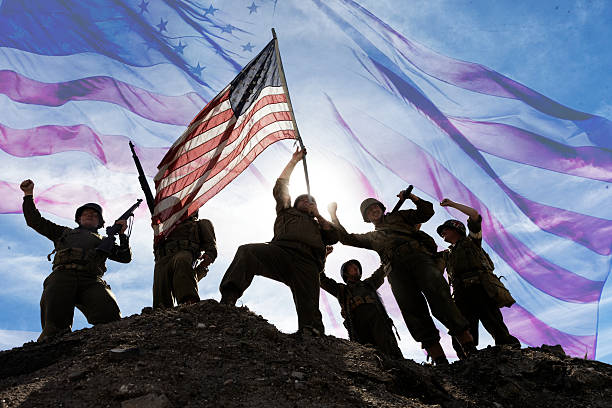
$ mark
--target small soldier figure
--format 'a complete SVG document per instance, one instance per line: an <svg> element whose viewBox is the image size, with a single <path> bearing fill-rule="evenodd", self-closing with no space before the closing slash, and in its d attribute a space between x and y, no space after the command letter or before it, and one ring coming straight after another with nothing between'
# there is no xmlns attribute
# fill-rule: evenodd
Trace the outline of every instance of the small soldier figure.
<svg viewBox="0 0 612 408"><path fill-rule="evenodd" d="M34 183L30 180L26 180L21 183L20 187L24 193L23 212L27 225L53 242L55 246L52 273L45 279L40 303L42 332L38 339L40 341L71 330L75 306L84 314L90 324L107 323L121 319L121 314L114 295L110 287L102 278L106 270L105 262L107 257L105 253L96 250L104 238L96 232L104 225L101 206L94 203L87 203L76 210L75 219L79 227L71 228L58 225L42 217L35 205L33 197ZM119 245L114 244L108 258L121 263L128 263L132 260L128 236L124 234L127 224L125 220L119 220L115 223L122 225Z"/></svg>
<svg viewBox="0 0 612 408"><path fill-rule="evenodd" d="M321 288L337 298L341 308L341 312L350 340L363 344L371 344L391 358L402 359L402 354L392 330L393 324L377 292L378 288L383 284L385 275L383 267L378 268L370 277L362 280L362 266L358 260L352 259L341 265L341 275L345 284L338 283L334 280L328 277L322 272L320 277Z"/></svg>
<svg viewBox="0 0 612 408"><path fill-rule="evenodd" d="M212 223L207 219L198 220L197 210L193 215L184 220L173 229L168 236L154 246L155 264L153 290L153 308L172 308L176 299L177 305L199 302L198 283L206 274L209 266L217 257L216 237Z"/></svg>
<svg viewBox="0 0 612 408"><path fill-rule="evenodd" d="M306 194L298 196L292 206L288 188L289 178L295 166L305 154L305 150L297 149L277 180L272 192L276 202L276 219L274 225L274 236L271 242L241 245L238 249L220 284L221 302L225 304L234 305L238 299L250 285L255 275L263 276L284 283L291 289L298 317L298 332L315 335L324 335L324 328L319 307L319 274L324 268L326 246L338 242L338 234L335 228L320 215L314 198Z"/></svg>
<svg viewBox="0 0 612 408"><path fill-rule="evenodd" d="M469 216L467 223L470 234L466 234L466 227L461 221L452 219L446 221L437 228L437 233L447 242L451 244L449 249L443 252L446 268L450 283L453 289L453 297L459 309L469 322L475 345L478 345L478 327L480 321L493 338L496 345L511 345L520 347L520 341L510 334L500 311L500 307L509 307L515 302L498 277L493 274L494 266L489 256L482 248L482 233L481 228L482 218L476 210L465 205L457 203L445 198L439 205L454 208ZM466 357L459 346L454 342L452 343L460 358Z"/></svg>

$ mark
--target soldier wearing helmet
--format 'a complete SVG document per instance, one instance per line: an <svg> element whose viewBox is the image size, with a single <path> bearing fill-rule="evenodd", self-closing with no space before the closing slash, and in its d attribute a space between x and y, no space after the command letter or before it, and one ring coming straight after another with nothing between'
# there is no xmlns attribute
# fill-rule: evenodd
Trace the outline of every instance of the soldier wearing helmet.
<svg viewBox="0 0 612 408"><path fill-rule="evenodd" d="M290 176L296 165L307 152L297 149L277 180L272 192L276 202L276 217L274 225L274 236L271 242L241 245L238 249L220 284L221 302L232 306L250 285L255 275L263 276L283 283L291 288L298 317L298 332L310 335L322 335L325 331L319 309L319 299L320 293L319 274L323 269L325 260L326 246L338 242L338 234L334 227L320 215L315 200L306 194L298 196L292 206L288 186Z"/></svg>
<svg viewBox="0 0 612 408"><path fill-rule="evenodd" d="M460 220L450 219L437 227L437 233L450 245L449 249L443 252L446 268L450 283L453 289L453 297L459 309L469 322L475 345L478 345L478 327L480 321L493 338L496 345L511 345L520 347L520 343L509 331L503 320L500 308L505 306L509 307L515 302L498 277L493 274L494 266L489 256L482 248L482 233L481 228L482 218L476 210L468 206L454 202L445 197L441 202L441 206L454 208L468 215L467 225L469 230L467 235L465 226ZM459 357L465 357L457 344L453 343Z"/></svg>
<svg viewBox="0 0 612 408"><path fill-rule="evenodd" d="M336 214L337 206L332 204L329 209L334 223L340 229L340 242L346 245L374 250L378 253L386 271L391 288L408 329L415 340L419 342L436 365L449 363L440 344L440 334L432 319L431 313L449 329L449 334L457 339L468 354L475 351L472 337L468 329L468 322L462 315L452 300L448 284L443 277L436 259L437 247L432 237L420 230L420 224L429 220L434 215L433 204L412 194L405 198L403 191L398 194L399 199L408 198L416 205L416 209L402 210L385 214L385 206L378 200L369 197L361 203L360 210L364 221L374 225L374 231L361 234L350 234L341 226Z"/></svg>
<svg viewBox="0 0 612 408"><path fill-rule="evenodd" d="M42 217L35 205L33 197L34 183L30 180L24 180L19 187L24 193L23 212L27 225L54 242L54 250L48 257L54 254L52 273L45 279L40 303L42 332L38 340L40 341L71 330L75 306L81 310L90 324L106 323L121 319L121 314L114 295L102 277L106 269L106 255L95 250L104 238L96 232L104 225L101 206L94 203L87 203L77 209L75 213L76 229L58 225ZM115 244L108 258L117 262L126 263L132 261L128 238L124 233L127 221L121 220L116 222L122 225L119 245Z"/></svg>
<svg viewBox="0 0 612 408"><path fill-rule="evenodd" d="M198 219L198 210L195 213L180 223L161 241L155 244L154 249L155 261L153 291L153 308L169 308L174 306L174 300L178 305L199 302L198 282L207 274L209 265L214 262L217 256L217 250L215 232L212 222L207 219ZM198 265L194 269L195 261L199 261Z"/></svg>
<svg viewBox="0 0 612 408"><path fill-rule="evenodd" d="M388 314L376 290L383 284L385 275L383 266L379 268L369 277L361 281L362 267L358 260L352 259L341 265L341 276L345 283L339 283L328 277L322 272L320 276L321 288L337 298L341 308L341 314L344 319L344 325L348 332L350 340L363 344L371 344L391 358L402 359L402 354L392 330L393 323Z"/></svg>

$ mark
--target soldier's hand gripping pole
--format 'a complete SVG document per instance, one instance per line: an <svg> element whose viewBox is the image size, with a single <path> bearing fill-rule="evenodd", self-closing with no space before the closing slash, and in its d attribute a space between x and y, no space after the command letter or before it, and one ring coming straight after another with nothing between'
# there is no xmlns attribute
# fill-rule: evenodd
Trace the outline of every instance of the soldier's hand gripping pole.
<svg viewBox="0 0 612 408"><path fill-rule="evenodd" d="M413 189L413 185L409 185L409 187L401 192L401 197L398 201L394 207L391 212L393 213L398 211L406 200L407 199L408 199Z"/></svg>
<svg viewBox="0 0 612 408"><path fill-rule="evenodd" d="M115 237L121 230L124 225L116 223L106 228L106 235L96 249L97 251L101 252L106 255L109 255L112 251L113 247L115 243ZM137 199L137 202L133 205L116 220L126 220L133 215L133 213L143 200L141 199Z"/></svg>
<svg viewBox="0 0 612 408"><path fill-rule="evenodd" d="M129 140L129 145L131 150L133 159L135 163L139 175L138 178L139 182L144 193L147 204L152 216L154 212L154 198L152 192L150 188L143 169L139 159L135 151L133 143Z"/></svg>

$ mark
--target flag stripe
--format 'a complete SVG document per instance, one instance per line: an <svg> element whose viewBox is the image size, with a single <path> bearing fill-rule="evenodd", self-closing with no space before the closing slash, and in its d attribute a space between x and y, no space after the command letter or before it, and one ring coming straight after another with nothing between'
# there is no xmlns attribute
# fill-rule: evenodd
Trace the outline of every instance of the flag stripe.
<svg viewBox="0 0 612 408"><path fill-rule="evenodd" d="M92 77L79 79L67 82L51 83L44 83L27 78L13 71L1 70L0 75L0 92L17 102L47 106L61 106L71 101L90 100L108 102L121 106L142 117L153 121L176 125L187 125L205 102L199 95L193 92L179 96L167 96L150 92L114 79L110 77Z"/></svg>
<svg viewBox="0 0 612 408"><path fill-rule="evenodd" d="M100 135L85 125L65 126L45 126L29 129L13 129L0 124L0 148L9 154L19 157L28 157L54 154L69 151L79 151L87 153L94 157L106 166L109 170L132 173L136 171L131 156L131 151L127 148L129 138L122 136ZM153 148L143 147L136 145L135 149L141 160L146 175L153 176L156 170L156 165L166 152L167 148Z"/></svg>
<svg viewBox="0 0 612 408"><path fill-rule="evenodd" d="M463 118L456 118L448 117L451 122L477 149L502 158L566 174L610 182L612 181L612 151L589 146L581 147L568 146L548 139L540 135L506 124L475 121ZM527 156L523 152L535 152Z"/></svg>

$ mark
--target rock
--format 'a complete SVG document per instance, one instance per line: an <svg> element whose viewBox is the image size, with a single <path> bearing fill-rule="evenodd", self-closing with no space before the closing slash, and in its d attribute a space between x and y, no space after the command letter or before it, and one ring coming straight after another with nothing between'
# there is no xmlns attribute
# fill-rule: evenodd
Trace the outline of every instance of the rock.
<svg viewBox="0 0 612 408"><path fill-rule="evenodd" d="M142 307L141 313L142 315L151 314L153 313L154 309L151 307L144 307L143 309Z"/></svg>
<svg viewBox="0 0 612 408"><path fill-rule="evenodd" d="M68 379L71 381L77 381L85 377L87 373L87 370L81 369L75 369L68 373Z"/></svg>
<svg viewBox="0 0 612 408"><path fill-rule="evenodd" d="M109 350L109 356L111 360L116 361L120 361L136 357L140 355L140 349L136 346L120 346Z"/></svg>
<svg viewBox="0 0 612 408"><path fill-rule="evenodd" d="M299 380L303 380L305 378L305 374L301 372L297 371L294 371L291 373L291 377L296 379Z"/></svg>
<svg viewBox="0 0 612 408"><path fill-rule="evenodd" d="M148 394L141 397L136 398L124 401L121 404L121 408L173 408L171 403L165 394Z"/></svg>
<svg viewBox="0 0 612 408"><path fill-rule="evenodd" d="M224 381L223 385L225 386L230 385L234 383L234 380L232 379L226 379L228 380Z"/></svg>

